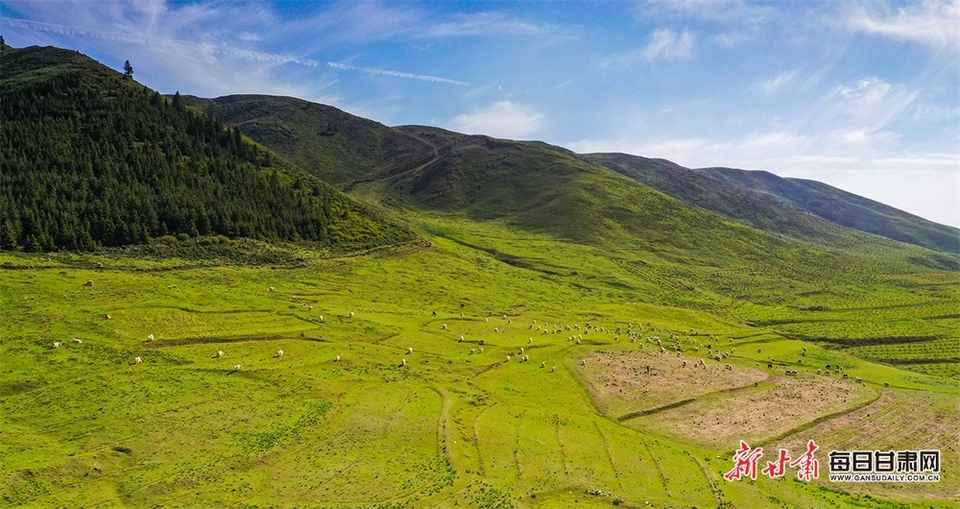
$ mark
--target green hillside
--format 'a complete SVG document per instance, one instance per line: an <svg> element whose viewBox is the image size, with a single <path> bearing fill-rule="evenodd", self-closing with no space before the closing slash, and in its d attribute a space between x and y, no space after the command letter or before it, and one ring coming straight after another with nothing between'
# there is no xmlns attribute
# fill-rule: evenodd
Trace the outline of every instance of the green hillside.
<svg viewBox="0 0 960 509"><path fill-rule="evenodd" d="M187 103L220 119L226 124L240 128L247 135L280 154L327 182L344 186L360 180L374 178L382 173L402 171L418 166L432 157L431 147L412 137L372 121L346 113L335 108L294 98L257 95L234 95L211 99L189 98Z"/></svg>
<svg viewBox="0 0 960 509"><path fill-rule="evenodd" d="M71 51L25 48L19 56L44 61L13 81L57 83L63 70L86 92L52 104L85 120L47 123L22 106L3 125L28 120L52 147L31 153L44 162L60 154L157 152L152 166L121 159L107 186L91 158L93 186L161 193L187 179L191 193L221 192L209 210L266 209L270 198L313 200L316 190L352 212L326 224L345 233L316 241L288 244L268 230L235 244L284 255L254 259L217 258L196 238L172 244L201 246L193 259L170 254L162 241L107 249L0 253L0 507L233 507L247 509L591 508L960 508L960 334L958 257L835 225L760 194L689 176L664 161L651 161L658 173L688 183L690 196L674 197L556 146L460 134L420 125L391 128L288 97L238 96L215 100L160 97ZM832 451L938 450L942 463L937 482L836 482L829 478ZM780 477L728 480L740 440L763 450L759 470L782 449L795 458L815 439L820 477L801 480L792 466ZM70 196L88 215L117 205L46 183L47 193L21 192L75 164L63 156L47 169L28 168L10 197ZM756 224L745 225L739 206L720 213L688 202L721 202L730 195L755 200ZM86 137L97 118L82 116L73 104L94 104L113 123L102 140ZM234 174L187 170L163 160L177 150L188 170L195 159L210 168L236 163ZM131 120L132 138L114 103L135 105L159 121ZM229 107L242 135L199 113ZM301 165L349 190L349 197L298 169ZM55 93L34 94L40 106ZM416 235L426 242L394 243Z"/></svg>
<svg viewBox="0 0 960 509"><path fill-rule="evenodd" d="M306 241L328 248L360 248L398 242L413 236L309 174L284 163L272 153L244 139L238 130L226 127L216 118L187 110L178 98L172 101L78 53L54 48L7 49L3 51L0 104L3 120L0 140L0 248L31 251L80 250L144 243L153 238L178 235L190 237L220 235L275 241Z"/></svg>
<svg viewBox="0 0 960 509"><path fill-rule="evenodd" d="M843 243L844 232L833 225L838 225L947 253L960 254L960 230L932 222L891 207L815 181L779 177L768 172L718 168L688 169L667 161L620 154L591 154L586 156L590 160L691 204L767 231L813 240L819 239L834 243Z"/></svg>

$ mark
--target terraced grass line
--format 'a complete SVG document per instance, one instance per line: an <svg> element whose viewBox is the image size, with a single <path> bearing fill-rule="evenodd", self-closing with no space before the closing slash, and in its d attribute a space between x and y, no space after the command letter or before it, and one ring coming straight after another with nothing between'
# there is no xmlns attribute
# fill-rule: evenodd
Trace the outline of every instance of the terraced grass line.
<svg viewBox="0 0 960 509"><path fill-rule="evenodd" d="M561 421L558 413L556 413L554 422L555 426L555 435L560 453L561 458L560 458L564 468L565 477L568 481L570 478L570 472L567 463L566 455L564 449L563 442L560 435L560 425Z"/></svg>
<svg viewBox="0 0 960 509"><path fill-rule="evenodd" d="M605 454L618 485L620 492L624 492L624 488L614 461L611 453L608 440L606 436L600 428L598 421L594 420L593 423L603 442Z"/></svg>
<svg viewBox="0 0 960 509"><path fill-rule="evenodd" d="M473 424L473 433L474 443L477 453L477 459L478 467L477 472L481 477L486 475L484 466L479 438L478 427L478 423L485 413L495 405L484 408L474 419Z"/></svg>
<svg viewBox="0 0 960 509"><path fill-rule="evenodd" d="M520 447L522 423L524 418L528 412L524 411L518 420L518 424L515 430L516 434L513 452L513 457L518 480L523 478L523 470L520 464L518 452Z"/></svg>
<svg viewBox="0 0 960 509"><path fill-rule="evenodd" d="M718 507L722 507L722 492L717 485L717 484L712 481L705 465L699 458L693 457L691 458L697 463L714 498Z"/></svg>
<svg viewBox="0 0 960 509"><path fill-rule="evenodd" d="M772 443L776 443L790 436L801 432L811 428L817 425L848 414L861 409L874 403L880 399L885 391L878 391L874 398L857 405L829 414L822 416L788 430L775 437L760 442L757 446L762 447ZM735 454L736 450L729 450L726 455L731 457Z"/></svg>
<svg viewBox="0 0 960 509"><path fill-rule="evenodd" d="M669 499L670 496L670 492L666 477L656 455L651 452L649 445L646 440L641 437L641 442L646 450L647 454L652 460L654 464L664 490L664 492Z"/></svg>
<svg viewBox="0 0 960 509"><path fill-rule="evenodd" d="M657 413L686 405L697 401L697 398L689 398L650 409L633 412L625 414L617 418L615 422L622 423L632 419Z"/></svg>
<svg viewBox="0 0 960 509"><path fill-rule="evenodd" d="M277 312L275 309L238 309L216 310L204 310L194 309L182 306L163 305L153 304L146 304L137 306L114 307L110 309L116 311L137 310L160 309L170 309L177 310L189 313L204 314L221 315L257 313L271 314Z"/></svg>
<svg viewBox="0 0 960 509"><path fill-rule="evenodd" d="M254 334L252 335L230 336L213 336L160 340L156 340L148 342L144 342L141 347L149 349L157 349L170 347L200 344L233 343L245 342L278 340L282 339L326 343L331 342L320 338L292 337L278 334L266 335Z"/></svg>

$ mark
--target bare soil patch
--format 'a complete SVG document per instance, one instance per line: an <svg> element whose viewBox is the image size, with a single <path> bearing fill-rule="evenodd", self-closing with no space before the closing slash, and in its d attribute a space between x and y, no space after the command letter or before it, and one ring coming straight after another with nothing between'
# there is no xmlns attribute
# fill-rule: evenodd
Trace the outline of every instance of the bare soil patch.
<svg viewBox="0 0 960 509"><path fill-rule="evenodd" d="M727 391L751 386L767 379L769 374L761 370L734 366L730 369L725 368L726 363L713 360L704 360L705 365L699 363L702 358L669 352L661 353L652 349L634 352L610 351L595 352L585 359L586 365L578 366L581 377L596 405L603 412L615 419L632 414L638 414L686 402L693 398L720 391Z"/></svg>
<svg viewBox="0 0 960 509"><path fill-rule="evenodd" d="M956 395L885 390L880 398L871 404L789 436L771 445L770 449L784 448L790 451L803 450L808 440L813 439L820 449L815 453L821 464L820 483L852 492L892 498L909 498L951 500L960 500L960 457L960 399ZM941 480L937 483L857 483L831 484L825 475L829 470L829 454L831 450L848 451L931 450L941 450Z"/></svg>
<svg viewBox="0 0 960 509"><path fill-rule="evenodd" d="M772 376L767 384L757 388L707 396L687 405L645 417L648 423L667 430L678 436L713 446L735 449L741 439L751 443L758 443L782 436L822 418L864 405L878 396L876 391L849 380L842 380L827 376L802 373L797 377Z"/></svg>

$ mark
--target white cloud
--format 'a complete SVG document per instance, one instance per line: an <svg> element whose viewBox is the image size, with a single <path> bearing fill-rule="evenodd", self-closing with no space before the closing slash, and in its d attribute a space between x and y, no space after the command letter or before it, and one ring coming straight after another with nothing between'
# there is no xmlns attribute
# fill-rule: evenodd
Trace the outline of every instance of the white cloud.
<svg viewBox="0 0 960 509"><path fill-rule="evenodd" d="M643 52L644 58L648 61L652 61L657 59L674 60L691 58L694 41L694 37L690 32L686 31L679 35L668 29L658 29L652 34L650 42Z"/></svg>
<svg viewBox="0 0 960 509"><path fill-rule="evenodd" d="M867 133L872 133L884 129L904 116L910 109L919 96L919 90L910 90L902 85L894 85L875 77L866 77L854 83L839 86L835 91L835 97L830 105L824 109L824 116L843 128L849 130L861 130Z"/></svg>
<svg viewBox="0 0 960 509"><path fill-rule="evenodd" d="M360 67L342 63L331 62L327 62L328 67L344 70L351 70L360 71L368 73L410 79L414 79L424 81L457 85L464 86L469 85L466 82L428 75L423 75L391 70L368 67Z"/></svg>
<svg viewBox="0 0 960 509"><path fill-rule="evenodd" d="M515 139L525 139L541 131L545 124L544 116L529 107L506 100L497 102L483 109L467 114L458 115L452 120L453 129L457 131L472 134L484 134L496 137Z"/></svg>
<svg viewBox="0 0 960 509"><path fill-rule="evenodd" d="M428 27L421 35L431 37L489 36L494 35L539 35L551 32L555 29L548 26L512 19L501 13L493 12L483 12L470 14L456 14L448 21L436 23Z"/></svg>
<svg viewBox="0 0 960 509"><path fill-rule="evenodd" d="M843 24L851 31L878 35L904 41L920 43L935 49L960 52L960 0L924 0L895 10L885 4L855 4L847 14Z"/></svg>

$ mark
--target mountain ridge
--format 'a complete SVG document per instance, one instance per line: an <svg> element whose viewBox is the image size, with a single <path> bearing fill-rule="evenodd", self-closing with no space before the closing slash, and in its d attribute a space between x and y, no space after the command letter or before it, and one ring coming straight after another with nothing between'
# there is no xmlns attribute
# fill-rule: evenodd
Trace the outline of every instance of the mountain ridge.
<svg viewBox="0 0 960 509"><path fill-rule="evenodd" d="M881 208L863 204L876 202L823 184L817 189L798 193L812 198L792 201L775 193L777 186L795 188L802 185L761 170L753 180L768 181L766 191L751 180L736 176L740 171L752 176L749 170L689 169L669 161L622 154L578 154L565 148L535 141L514 141L479 135L465 135L437 127L407 125L391 127L344 112L334 107L319 105L298 99L263 96L240 95L200 100L206 110L280 153L288 154L295 163L349 191L432 164L434 180L440 176L435 159L437 148L424 138L428 135L440 139L481 140L490 148L522 147L555 157L559 154L571 161L602 167L650 187L698 208L767 232L822 244L863 242L851 238L846 228L951 254L960 254L960 230L929 221L885 205ZM364 147L367 139L377 139L376 150L368 150L358 165L337 156L353 145ZM257 109L254 126L243 111L224 104L243 105ZM830 214L830 207L858 214L855 221L844 221L842 215ZM283 116L260 107L264 101L272 106L283 105ZM409 189L426 199L425 179L418 187ZM424 203L439 203L440 189L434 189L435 196ZM398 140L404 141L399 152L391 152ZM456 152L463 156L469 151L462 145ZM323 160L334 160L329 168L322 168ZM883 228L872 227L872 221L882 221ZM402 200L393 192L390 201ZM640 161L639 167L627 169Z"/></svg>

